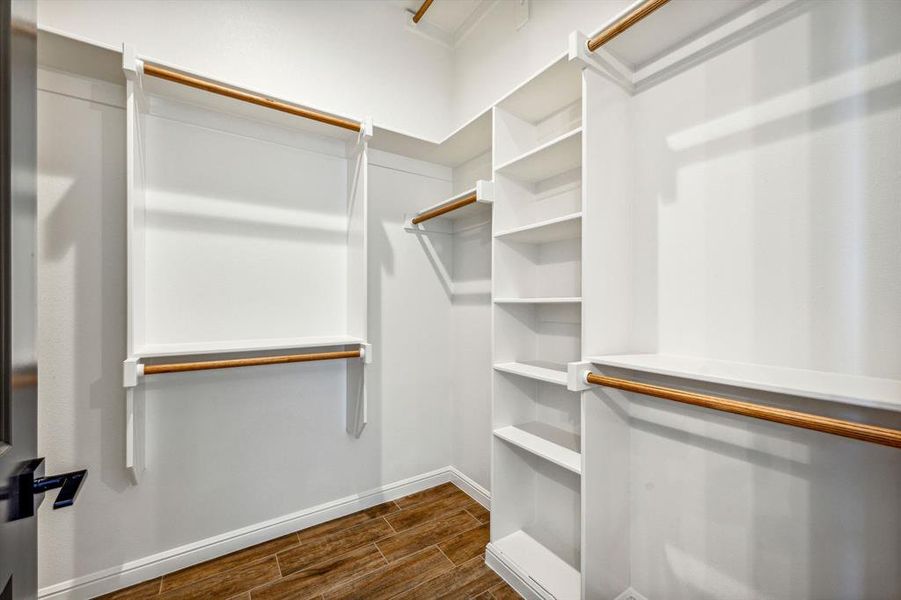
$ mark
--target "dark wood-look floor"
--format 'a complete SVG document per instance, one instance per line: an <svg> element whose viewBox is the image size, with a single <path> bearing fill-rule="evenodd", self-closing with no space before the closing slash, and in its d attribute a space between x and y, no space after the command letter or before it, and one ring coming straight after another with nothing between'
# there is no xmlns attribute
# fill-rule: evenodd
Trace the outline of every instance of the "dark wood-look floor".
<svg viewBox="0 0 901 600"><path fill-rule="evenodd" d="M489 512L452 484L448 483L288 535L103 596L104 599L130 599L185 600L189 599L260 600L303 599L326 600L451 599L506 600L520 597L484 564L484 550L489 538Z"/></svg>

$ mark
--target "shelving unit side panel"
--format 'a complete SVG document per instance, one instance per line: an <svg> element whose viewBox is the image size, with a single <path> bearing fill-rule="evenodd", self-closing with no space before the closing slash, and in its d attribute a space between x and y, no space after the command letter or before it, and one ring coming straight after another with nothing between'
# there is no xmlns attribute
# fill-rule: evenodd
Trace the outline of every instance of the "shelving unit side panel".
<svg viewBox="0 0 901 600"><path fill-rule="evenodd" d="M145 344L145 272L144 265L145 243L144 237L145 221L145 144L144 137L145 121L142 106L144 102L139 82L130 79L126 84L126 149L127 221L126 225L127 249L127 317L126 351L129 356L133 355L134 351Z"/></svg>
<svg viewBox="0 0 901 600"><path fill-rule="evenodd" d="M633 321L634 287L632 271L632 208L633 148L631 136L631 98L621 88L587 68L583 73L585 90L585 108L583 190L582 286L583 308L583 355L592 355L599 347L611 352L632 346L636 325Z"/></svg>
<svg viewBox="0 0 901 600"><path fill-rule="evenodd" d="M364 143L356 148L356 157L352 154L347 163L348 196L347 209L347 334L367 341L367 296L368 292L367 277L367 229L368 201L368 145Z"/></svg>

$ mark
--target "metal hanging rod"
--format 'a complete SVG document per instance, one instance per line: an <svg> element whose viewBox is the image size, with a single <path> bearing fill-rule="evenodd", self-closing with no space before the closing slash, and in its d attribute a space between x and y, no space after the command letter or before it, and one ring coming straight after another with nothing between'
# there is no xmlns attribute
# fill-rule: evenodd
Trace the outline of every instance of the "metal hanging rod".
<svg viewBox="0 0 901 600"><path fill-rule="evenodd" d="M587 45L588 50L592 52L604 44L630 28L659 8L665 4L670 0L648 0L636 6L609 25L596 35L588 40Z"/></svg>
<svg viewBox="0 0 901 600"><path fill-rule="evenodd" d="M413 22L417 23L421 20L425 13L432 4L433 0L425 0L417 11L412 18Z"/></svg>
<svg viewBox="0 0 901 600"><path fill-rule="evenodd" d="M354 350L290 355L268 356L251 358L163 364L143 365L143 375L159 374L181 372L231 368L290 363L341 359L360 358L364 355L361 349Z"/></svg>
<svg viewBox="0 0 901 600"><path fill-rule="evenodd" d="M689 392L591 373L587 373L586 381L590 383L725 412L788 425L897 448L901 448L901 430L897 430L826 417L800 412L735 400Z"/></svg>
<svg viewBox="0 0 901 600"><path fill-rule="evenodd" d="M430 210L416 216L411 219L411 223L415 225L458 209L473 203L477 201L477 192L474 192L464 197L439 207Z"/></svg>
<svg viewBox="0 0 901 600"><path fill-rule="evenodd" d="M241 101L286 113L357 132L361 131L363 127L362 123L330 115L277 100L211 82L149 63L144 63L143 68L144 74Z"/></svg>

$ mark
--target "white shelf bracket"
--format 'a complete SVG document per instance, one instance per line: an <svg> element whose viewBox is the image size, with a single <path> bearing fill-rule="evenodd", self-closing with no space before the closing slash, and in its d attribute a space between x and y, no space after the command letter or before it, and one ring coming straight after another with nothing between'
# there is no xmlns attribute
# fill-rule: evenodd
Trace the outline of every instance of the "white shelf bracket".
<svg viewBox="0 0 901 600"><path fill-rule="evenodd" d="M368 343L360 343L361 360L358 364L352 361L348 363L347 372L346 406L346 432L358 439L368 422L368 402L365 382L368 365L372 363L373 356L372 345Z"/></svg>
<svg viewBox="0 0 901 600"><path fill-rule="evenodd" d="M609 53L600 48L594 52L590 52L587 47L588 37L579 31L572 31L568 40L568 57L569 61L578 60L584 67L589 68L620 86L630 94L634 94L635 89L632 71Z"/></svg>
<svg viewBox="0 0 901 600"><path fill-rule="evenodd" d="M489 203L493 203L495 198L494 191L494 182L486 180L477 180L476 185L477 202Z"/></svg>
<svg viewBox="0 0 901 600"><path fill-rule="evenodd" d="M144 389L139 386L126 388L126 468L134 484L140 483L145 467L145 414Z"/></svg>
<svg viewBox="0 0 901 600"><path fill-rule="evenodd" d="M139 377L143 376L143 366L136 357L128 357L123 363L123 387L130 388L137 386Z"/></svg>
<svg viewBox="0 0 901 600"><path fill-rule="evenodd" d="M371 116L366 116L361 122L361 135L362 141L368 141L372 138L373 134L373 121Z"/></svg>
<svg viewBox="0 0 901 600"><path fill-rule="evenodd" d="M585 361L579 361L577 362L571 362L567 364L567 390L574 392L581 392L591 389L592 385L586 381L587 374L591 372L592 363Z"/></svg>
<svg viewBox="0 0 901 600"><path fill-rule="evenodd" d="M373 359L372 347L372 343L364 343L360 345L361 355L364 364L371 364Z"/></svg>
<svg viewBox="0 0 901 600"><path fill-rule="evenodd" d="M141 71L140 62L137 58L137 53L134 46L127 44L123 44L122 49L122 66L126 79L133 81L137 79L138 75Z"/></svg>

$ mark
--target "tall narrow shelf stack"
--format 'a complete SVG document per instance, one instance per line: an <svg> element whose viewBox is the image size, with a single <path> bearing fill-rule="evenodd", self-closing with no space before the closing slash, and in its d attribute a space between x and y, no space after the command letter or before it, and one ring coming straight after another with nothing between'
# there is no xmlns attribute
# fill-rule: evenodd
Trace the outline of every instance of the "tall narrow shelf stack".
<svg viewBox="0 0 901 600"><path fill-rule="evenodd" d="M485 558L491 566L539 596L566 599L581 597L581 396L566 389L566 364L581 357L582 88L580 67L562 58L499 102L494 109L494 170L495 196L493 258L492 512L491 539Z"/></svg>

